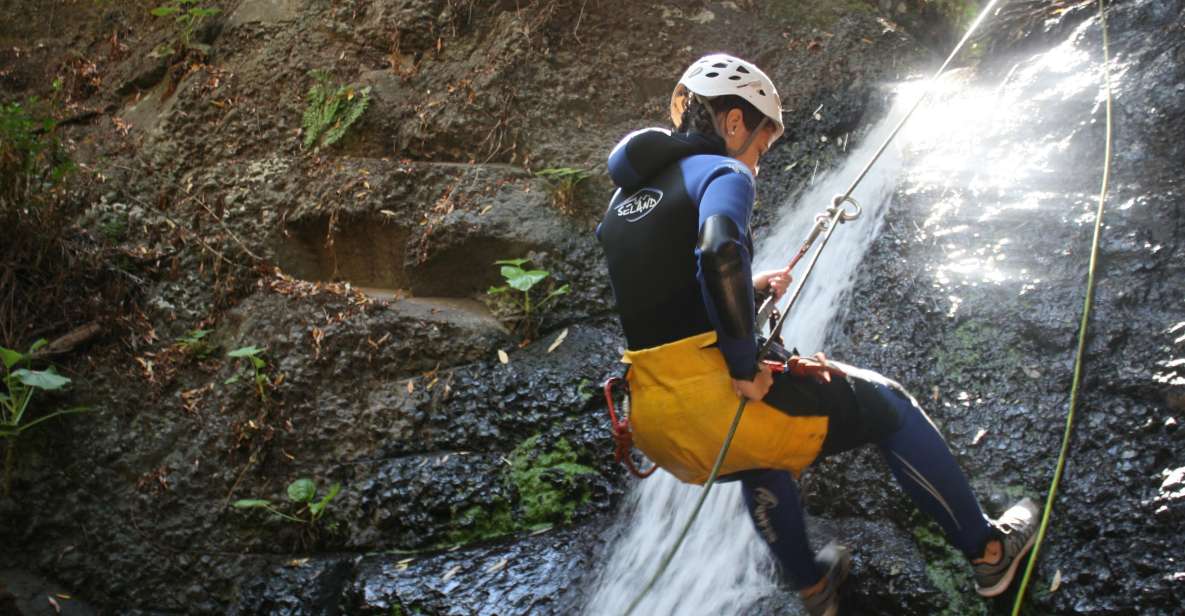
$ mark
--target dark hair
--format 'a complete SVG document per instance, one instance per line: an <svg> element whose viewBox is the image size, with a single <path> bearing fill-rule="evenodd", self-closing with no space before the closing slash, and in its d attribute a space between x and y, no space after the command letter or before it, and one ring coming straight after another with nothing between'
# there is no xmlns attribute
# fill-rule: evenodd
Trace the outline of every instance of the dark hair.
<svg viewBox="0 0 1185 616"><path fill-rule="evenodd" d="M765 117L758 109L742 97L735 95L725 95L711 99L708 106L703 105L700 98L694 96L690 97L679 124L681 132L688 133L695 132L711 135L716 134L715 125L712 118L714 114L725 113L739 107L743 114L743 122L747 130L754 131Z"/></svg>

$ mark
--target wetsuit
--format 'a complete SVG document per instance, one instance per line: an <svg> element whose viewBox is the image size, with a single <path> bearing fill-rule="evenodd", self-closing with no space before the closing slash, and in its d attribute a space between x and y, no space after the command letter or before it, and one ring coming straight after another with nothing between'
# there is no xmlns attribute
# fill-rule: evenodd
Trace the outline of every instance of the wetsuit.
<svg viewBox="0 0 1185 616"><path fill-rule="evenodd" d="M757 370L749 219L754 199L754 178L744 165L726 155L719 137L648 129L629 134L609 155L609 174L618 187L596 232L607 258L611 284L628 347L625 357L633 402L631 420L637 446L660 466L685 482L703 483L737 406L729 378L752 380ZM765 399L750 402L721 472L726 480L741 480L744 498L759 535L769 544L784 572L798 588L809 586L821 577L805 534L802 508L794 476L818 458L868 444L878 445L895 477L914 502L940 524L951 541L971 559L980 555L993 531L942 437L914 400L899 385L873 372L843 365L847 375L825 383L778 373Z"/></svg>

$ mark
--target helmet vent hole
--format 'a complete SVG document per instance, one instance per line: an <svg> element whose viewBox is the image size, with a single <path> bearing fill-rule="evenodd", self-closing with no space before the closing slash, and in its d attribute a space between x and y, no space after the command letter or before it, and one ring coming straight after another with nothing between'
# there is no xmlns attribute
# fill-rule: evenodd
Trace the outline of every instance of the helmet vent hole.
<svg viewBox="0 0 1185 616"><path fill-rule="evenodd" d="M729 77L730 80L735 81L739 81L743 78L739 75L733 75Z"/></svg>
<svg viewBox="0 0 1185 616"><path fill-rule="evenodd" d="M743 66L738 66L736 69L738 73L748 74L751 72L748 70Z"/></svg>
<svg viewBox="0 0 1185 616"><path fill-rule="evenodd" d="M713 63L713 68L721 68L719 69L727 68L728 64L723 62L718 62L714 64Z"/></svg>
<svg viewBox="0 0 1185 616"><path fill-rule="evenodd" d="M766 96L766 94L764 90L762 89L758 89L757 91L759 95L764 96Z"/></svg>
<svg viewBox="0 0 1185 616"><path fill-rule="evenodd" d="M705 77L712 78L718 77L719 73L714 71L713 72L709 72L705 74Z"/></svg>

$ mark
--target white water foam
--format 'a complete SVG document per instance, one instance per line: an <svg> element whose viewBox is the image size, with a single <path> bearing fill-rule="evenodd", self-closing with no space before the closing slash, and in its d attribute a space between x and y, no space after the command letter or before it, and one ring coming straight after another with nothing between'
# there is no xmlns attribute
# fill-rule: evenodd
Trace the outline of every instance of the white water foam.
<svg viewBox="0 0 1185 616"><path fill-rule="evenodd" d="M736 484L721 484L713 490L669 569L636 609L635 615L678 615L682 616L735 614L775 591L773 564L767 549L754 532ZM633 487L619 521L619 537L607 554L604 567L584 613L595 616L622 614L653 573L692 510L703 488L683 484L662 471ZM806 355L822 349L825 334L855 278L856 269L879 229L900 173L901 155L895 145L889 148L852 196L864 207L863 217L838 227L807 283L784 331L784 339ZM783 204L771 234L758 242L754 271L783 267L794 254L812 226L816 215L830 205L833 196L843 193L906 111L913 97L900 97L886 117L872 127L862 142L834 172L821 176L797 200ZM803 272L810 257L803 259L795 274Z"/></svg>

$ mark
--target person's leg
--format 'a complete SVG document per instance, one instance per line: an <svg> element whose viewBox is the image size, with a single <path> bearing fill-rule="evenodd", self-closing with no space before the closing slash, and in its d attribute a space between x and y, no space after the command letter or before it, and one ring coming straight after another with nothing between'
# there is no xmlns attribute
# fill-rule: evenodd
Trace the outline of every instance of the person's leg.
<svg viewBox="0 0 1185 616"><path fill-rule="evenodd" d="M867 412L896 416L897 428L875 440L894 477L916 506L939 524L949 541L971 560L980 558L993 534L991 523L981 508L965 476L943 437L914 399L899 384L863 370L850 378L863 407L872 407Z"/></svg>
<svg viewBox="0 0 1185 616"><path fill-rule="evenodd" d="M806 378L778 375L765 401L789 414L825 412L829 418L828 432L819 455L819 459L871 443L880 448L895 478L918 508L937 521L950 541L972 560L981 558L992 533L992 527L979 505L965 477L941 435L912 397L897 383L875 372L833 362L847 374L845 379L836 378L825 385Z"/></svg>
<svg viewBox="0 0 1185 616"><path fill-rule="evenodd" d="M743 497L757 533L770 548L784 575L797 590L809 589L821 580L822 574L817 565L807 537L800 495L795 481L789 472L777 470L752 470L735 474L741 481Z"/></svg>

